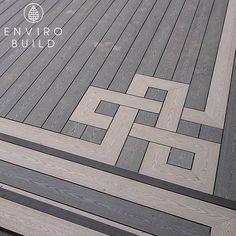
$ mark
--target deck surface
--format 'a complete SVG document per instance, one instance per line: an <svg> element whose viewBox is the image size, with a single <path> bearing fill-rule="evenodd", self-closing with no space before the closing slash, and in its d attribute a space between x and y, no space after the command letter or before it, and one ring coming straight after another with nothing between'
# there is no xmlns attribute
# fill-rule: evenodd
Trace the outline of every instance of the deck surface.
<svg viewBox="0 0 236 236"><path fill-rule="evenodd" d="M33 24L24 19L24 9L31 0L0 0L0 210L0 235L102 235L213 236L234 236L236 231L236 58L236 4L235 0L47 0L34 0L45 10L42 20ZM55 47L47 47L48 40L54 40ZM17 47L12 47L12 40L17 40ZM51 29L48 36L44 31L45 27ZM32 35L28 35L26 29L32 28ZM63 29L61 35L56 34L59 28ZM28 47L21 46L27 43Z"/></svg>

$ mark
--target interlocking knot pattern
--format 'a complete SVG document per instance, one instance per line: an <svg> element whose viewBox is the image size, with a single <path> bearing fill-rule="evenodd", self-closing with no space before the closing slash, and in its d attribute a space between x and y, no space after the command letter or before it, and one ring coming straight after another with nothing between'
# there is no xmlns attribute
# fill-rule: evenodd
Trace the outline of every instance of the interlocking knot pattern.
<svg viewBox="0 0 236 236"><path fill-rule="evenodd" d="M115 165L124 144L128 135L141 139L149 141L149 145L140 169L140 173L187 187L209 193L213 192L215 178L220 147L220 144L215 143L183 135L176 133L179 121L182 115L189 86L185 84L136 74L126 94L90 86L88 90L72 115L70 120L105 129L108 129L105 137L100 145L90 143L88 148L91 148L89 152L89 156L97 155L100 161ZM192 169L188 170L166 164L171 147L188 151L195 154ZM159 117L155 127L151 127L134 123L134 121L139 109L151 112L159 113ZM101 114L95 113L96 109L101 101L105 101L121 105L120 106L114 118ZM165 101L161 102L144 98L148 88L156 88L168 91Z"/></svg>

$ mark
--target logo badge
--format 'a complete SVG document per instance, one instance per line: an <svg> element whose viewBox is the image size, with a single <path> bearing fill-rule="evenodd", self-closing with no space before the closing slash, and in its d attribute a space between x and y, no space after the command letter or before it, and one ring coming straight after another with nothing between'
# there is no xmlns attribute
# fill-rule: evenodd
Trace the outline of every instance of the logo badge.
<svg viewBox="0 0 236 236"><path fill-rule="evenodd" d="M38 22L42 20L44 13L43 9L39 4L35 3L31 3L27 5L24 9L24 17L29 23L33 23L33 24Z"/></svg>

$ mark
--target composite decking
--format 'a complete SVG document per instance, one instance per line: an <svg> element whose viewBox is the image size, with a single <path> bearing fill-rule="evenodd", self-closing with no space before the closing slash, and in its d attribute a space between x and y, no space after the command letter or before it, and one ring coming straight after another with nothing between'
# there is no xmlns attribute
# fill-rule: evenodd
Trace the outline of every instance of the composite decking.
<svg viewBox="0 0 236 236"><path fill-rule="evenodd" d="M216 236L234 236L236 231L236 111L236 61L235 57L236 41L236 0L24 0L0 0L0 230L0 235L12 235L16 233L24 235L101 235ZM42 21L32 24L24 19L23 13L25 6L32 2L40 4L45 11ZM63 33L59 36L53 34L53 28L62 27ZM45 47L48 39L55 40L55 46L51 48ZM43 27L51 28L50 36L44 35ZM11 39L17 39L18 47L12 48ZM27 49L21 46L22 41L30 40ZM24 29L32 27L32 36L28 36ZM14 28L22 30L21 35L14 34ZM4 27L9 29L9 36L4 35ZM37 47L39 40L43 47Z"/></svg>

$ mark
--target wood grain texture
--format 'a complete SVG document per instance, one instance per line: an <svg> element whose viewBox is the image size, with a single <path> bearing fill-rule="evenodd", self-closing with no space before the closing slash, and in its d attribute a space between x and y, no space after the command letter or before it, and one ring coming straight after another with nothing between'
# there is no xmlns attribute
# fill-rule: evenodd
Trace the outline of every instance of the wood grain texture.
<svg viewBox="0 0 236 236"><path fill-rule="evenodd" d="M66 211L66 212L75 213L77 215L83 216L96 221L96 222L100 222L106 224L103 226L113 226L109 228L115 227L109 232L115 233L118 233L118 235L122 233L128 235L130 235L127 233L129 233L141 236L150 236L150 234L140 231L128 226L117 223L111 220L100 217L84 211L53 201L25 191L12 187L8 186L10 185L1 184L2 189L7 190L10 195L13 196L15 195L15 197L19 196L28 197L28 201L27 202L28 206L34 204L34 202L29 200L36 200L42 202L40 203L45 203L49 205L50 206L54 206ZM118 229L123 230L123 232L116 230L116 232L114 232L114 229ZM18 203L20 202L22 203L23 198L19 199ZM74 214L72 215L75 216Z"/></svg>
<svg viewBox="0 0 236 236"><path fill-rule="evenodd" d="M209 236L209 228L192 222L148 208L99 192L93 190L82 186L73 184L62 180L45 175L10 164L2 161L0 167L1 182L9 185L38 195L81 210L109 219L122 224L128 225L134 228L156 235L162 235L166 236L172 234L180 236L187 235L195 236L196 234ZM30 151L25 150L28 154L24 153L25 156L30 159ZM67 169L70 173L72 170ZM168 227L169 224L173 227Z"/></svg>
<svg viewBox="0 0 236 236"><path fill-rule="evenodd" d="M206 105L208 93L211 82L218 50L219 45L221 37L222 30L224 23L225 16L228 4L228 0L224 1L216 0L214 4L212 12L207 29L206 34L204 38L202 47L193 76L190 87L186 102L186 107L198 110L204 111ZM207 67L205 66L207 63Z"/></svg>
<svg viewBox="0 0 236 236"><path fill-rule="evenodd" d="M162 78L170 80L172 79L175 69L182 51L187 35L188 37L189 30L192 24L199 2L200 1L193 0L189 0L185 2L185 3L177 21L172 33L171 37L168 42L166 46L165 50L159 63L155 71L154 77Z"/></svg>
<svg viewBox="0 0 236 236"><path fill-rule="evenodd" d="M10 144L4 143L0 150L3 152L7 145L8 146L7 151L1 155L6 161L20 165L42 173L50 173L51 176L58 178L63 178L68 181L97 190L102 193L106 193L120 198L159 210L178 216L189 219L192 221L213 227L211 236L225 235L229 236L233 236L235 231L235 225L236 215L235 211L212 204L178 194L129 179L102 171L82 165L73 163L44 154L42 159L35 154L29 153L26 156L26 152L33 152L30 150L25 148L24 156L18 155L19 151L16 152L16 146L12 145L12 151L9 151ZM9 175L7 171L2 172ZM29 187L29 185L24 185L24 187ZM14 176L11 180L15 181ZM60 193L58 197L62 197ZM10 152L13 155L9 155ZM55 160L57 163L55 166ZM101 181L97 181L98 178ZM47 193L44 190L43 193ZM53 187L51 190L54 191ZM39 153L40 156L43 155Z"/></svg>
<svg viewBox="0 0 236 236"><path fill-rule="evenodd" d="M219 161L214 193L215 195L236 201L236 188L235 190L236 183L236 179L235 175L236 171L236 124L235 119L236 121L236 107L235 103L236 93L236 58L235 56L234 68L232 76L231 88L226 116L225 127L223 134L222 146Z"/></svg>

